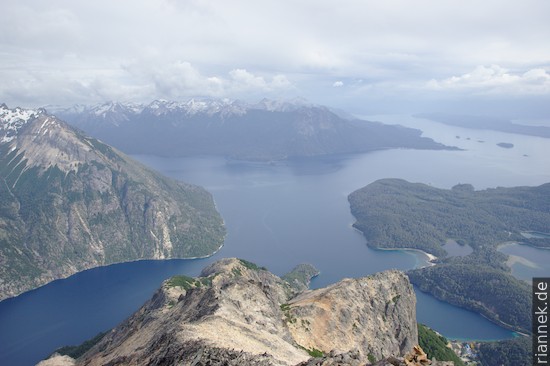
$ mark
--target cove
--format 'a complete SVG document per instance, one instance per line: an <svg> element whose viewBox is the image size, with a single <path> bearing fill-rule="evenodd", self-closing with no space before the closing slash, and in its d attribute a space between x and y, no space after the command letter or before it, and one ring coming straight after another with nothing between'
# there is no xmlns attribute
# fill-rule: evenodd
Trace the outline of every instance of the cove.
<svg viewBox="0 0 550 366"><path fill-rule="evenodd" d="M273 163L248 163L213 157L187 158L165 158L154 156L134 156L147 165L174 178L205 186L213 195L226 224L228 232L224 247L212 258L193 260L144 261L115 265L86 271L0 303L0 365L29 365L35 363L59 346L78 343L116 325L144 303L165 278L178 274L197 275L208 263L223 257L241 257L266 267L276 274L282 275L300 262L314 264L322 272L312 283L312 287L321 287L347 277L359 277L391 268L406 270L423 264L424 259L417 253L405 251L381 251L368 248L362 235L351 228L354 219L350 213L347 194L377 179L395 177L448 189L458 183L472 183L476 189L500 186L535 185L550 181L550 169L547 165L548 140L544 146L536 137L510 135L476 136L477 131L469 131L472 141L463 139L454 143L468 151L433 151L395 150L379 151L368 154L293 160ZM513 337L513 333L497 326L477 314L449 305L417 291L418 320L452 338L471 339L503 339ZM430 132L438 141L455 139L456 135L466 135L466 131L457 132L453 127L441 126L440 131L432 128ZM489 141L511 141L516 147L510 150L502 149L493 144L472 144L477 138ZM524 158L522 149L528 150L529 158Z"/></svg>
<svg viewBox="0 0 550 366"><path fill-rule="evenodd" d="M550 273L550 249L537 248L516 243L510 243L499 246L499 251L509 256L507 263L512 271L512 275L519 279L531 283L532 277L548 277Z"/></svg>

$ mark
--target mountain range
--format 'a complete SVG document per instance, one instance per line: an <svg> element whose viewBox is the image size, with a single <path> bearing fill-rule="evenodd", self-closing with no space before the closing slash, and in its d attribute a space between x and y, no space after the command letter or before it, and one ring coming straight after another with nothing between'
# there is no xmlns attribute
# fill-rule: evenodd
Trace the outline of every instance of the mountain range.
<svg viewBox="0 0 550 366"><path fill-rule="evenodd" d="M225 232L222 220L215 208L212 196L202 188L163 177L111 147L83 133L43 110L10 109L5 105L0 105L0 300L17 295L56 279L65 277L88 268L120 262L143 259L183 258L211 255L222 245Z"/></svg>
<svg viewBox="0 0 550 366"><path fill-rule="evenodd" d="M314 105L303 100L279 101L265 99L254 105L237 100L219 99L191 99L184 102L157 100L147 104L111 102L90 106L79 105L68 108L45 107L52 113L89 134L129 154L150 154L174 157L201 155L216 155L245 160L266 161L334 154L359 153L388 148L452 149L421 136L421 131L400 126L360 120L345 116L326 107Z"/></svg>

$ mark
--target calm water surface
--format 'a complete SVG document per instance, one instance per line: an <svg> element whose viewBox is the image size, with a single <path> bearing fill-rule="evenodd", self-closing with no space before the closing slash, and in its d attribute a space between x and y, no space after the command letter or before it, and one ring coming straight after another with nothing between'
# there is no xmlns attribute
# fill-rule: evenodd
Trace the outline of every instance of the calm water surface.
<svg viewBox="0 0 550 366"><path fill-rule="evenodd" d="M376 116L373 120L404 124L426 130L425 135L444 143L461 147L468 151L429 151L389 150L360 155L295 160L282 163L267 164L230 161L220 158L163 158L152 156L135 156L139 160L169 176L205 186L214 196L218 208L225 220L228 232L224 247L212 258L196 260L143 261L117 265L86 271L0 303L0 365L18 365L33 364L61 345L78 343L114 326L138 308L167 277L176 274L198 275L204 266L222 257L235 256L253 261L280 275L302 262L311 263L322 271L311 285L318 288L346 277L359 277L390 268L406 270L426 264L424 256L416 252L371 250L367 247L361 234L351 228L354 219L350 213L347 194L378 179L392 177L449 188L458 183L471 183L478 189L497 186L536 185L550 181L550 167L546 157L550 155L550 140L488 131L467 130L403 116ZM500 339L512 337L512 333L495 325L478 315L438 301L430 296L418 292L418 320L452 338L475 339ZM495 145L499 142L511 142L516 147L506 150Z"/></svg>
<svg viewBox="0 0 550 366"><path fill-rule="evenodd" d="M512 273L516 278L530 282L533 277L550 277L550 249L541 249L515 243L513 244L505 244L498 249L503 253L509 255L508 265L512 268Z"/></svg>

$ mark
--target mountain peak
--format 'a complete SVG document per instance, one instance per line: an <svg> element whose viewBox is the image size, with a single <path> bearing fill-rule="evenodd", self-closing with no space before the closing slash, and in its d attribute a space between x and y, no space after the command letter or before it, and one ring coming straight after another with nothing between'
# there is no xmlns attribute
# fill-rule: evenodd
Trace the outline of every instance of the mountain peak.
<svg viewBox="0 0 550 366"><path fill-rule="evenodd" d="M25 109L18 107L13 109L9 109L6 104L0 104L0 143L7 143L12 141L16 136L19 130L30 121L45 113L45 109Z"/></svg>
<svg viewBox="0 0 550 366"><path fill-rule="evenodd" d="M215 210L211 195L202 189L163 177L99 141L86 136L56 117L48 114L43 110L9 109L4 104L0 108L0 178L3 196L0 205L0 234L2 245L0 249L0 300L91 267L137 259L209 256L221 246L224 231L221 219Z"/></svg>
<svg viewBox="0 0 550 366"><path fill-rule="evenodd" d="M304 98L300 97L297 97L292 99L271 99L265 98L256 104L253 105L253 108L267 110L267 111L286 112L297 110L297 109L307 107L318 107Z"/></svg>

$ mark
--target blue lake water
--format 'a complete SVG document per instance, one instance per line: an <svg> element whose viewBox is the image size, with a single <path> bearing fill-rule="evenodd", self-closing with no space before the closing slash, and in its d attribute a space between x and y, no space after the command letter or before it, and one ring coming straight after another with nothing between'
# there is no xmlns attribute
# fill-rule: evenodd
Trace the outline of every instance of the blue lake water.
<svg viewBox="0 0 550 366"><path fill-rule="evenodd" d="M458 183L472 183L476 189L499 186L534 185L550 182L550 165L547 160L550 150L550 140L485 131L467 130L403 116L376 116L378 121L399 122L426 130L426 135L444 143L456 145L468 151L434 151L390 150L358 155L295 160L272 164L237 162L214 157L191 158L164 158L153 156L135 156L142 162L172 177L205 186L213 195L226 223L228 234L223 248L212 258L195 260L144 261L115 265L86 271L0 303L0 365L22 365L33 364L61 345L78 343L114 326L138 308L148 299L164 279L175 274L198 275L205 265L222 257L237 256L253 261L280 275L288 271L298 263L307 262L316 266L322 273L312 283L312 287L320 287L347 277L363 276L390 268L406 270L426 264L424 256L416 252L372 250L366 246L363 236L350 226L355 221L350 213L347 194L378 179L392 177L449 188ZM481 316L441 302L428 295L418 292L418 320L452 338L473 339L502 339L512 337L512 333L493 324ZM502 149L495 145L502 140L513 143L514 149ZM472 139L455 139L458 134Z"/></svg>
<svg viewBox="0 0 550 366"><path fill-rule="evenodd" d="M512 268L512 273L516 278L530 282L533 277L550 277L550 249L542 249L514 243L501 246L499 249L502 253L509 255L508 265Z"/></svg>
<svg viewBox="0 0 550 366"><path fill-rule="evenodd" d="M473 252L473 248L468 245L467 244L463 245L458 244L455 240L449 239L448 239L446 243L443 245L443 249L446 251L448 256L451 257L461 256L466 256Z"/></svg>

